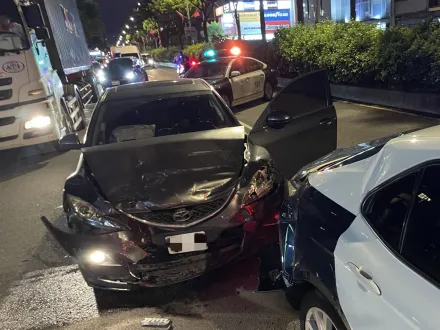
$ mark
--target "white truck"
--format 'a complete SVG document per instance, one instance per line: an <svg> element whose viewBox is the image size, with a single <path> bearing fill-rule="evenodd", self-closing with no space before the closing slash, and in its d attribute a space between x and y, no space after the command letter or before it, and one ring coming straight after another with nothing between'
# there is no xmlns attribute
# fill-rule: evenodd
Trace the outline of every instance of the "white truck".
<svg viewBox="0 0 440 330"><path fill-rule="evenodd" d="M98 98L100 89L92 69L92 63L75 0L1 0L0 11L0 150L39 144L53 141L56 148L58 139L68 133L80 130L85 127L84 106Z"/></svg>

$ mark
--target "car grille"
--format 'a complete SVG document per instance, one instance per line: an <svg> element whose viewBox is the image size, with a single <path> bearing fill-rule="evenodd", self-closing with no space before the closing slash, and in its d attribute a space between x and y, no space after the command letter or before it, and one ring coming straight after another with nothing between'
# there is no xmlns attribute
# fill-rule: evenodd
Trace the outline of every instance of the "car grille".
<svg viewBox="0 0 440 330"><path fill-rule="evenodd" d="M0 93L0 101L6 100L12 97L12 89L8 89L10 90L1 90Z"/></svg>
<svg viewBox="0 0 440 330"><path fill-rule="evenodd" d="M15 117L3 117L5 118L0 118L0 126L4 126L14 124L15 122Z"/></svg>
<svg viewBox="0 0 440 330"><path fill-rule="evenodd" d="M12 78L1 78L0 81L0 86L4 86L11 85L12 83Z"/></svg>
<svg viewBox="0 0 440 330"><path fill-rule="evenodd" d="M189 219L182 221L176 221L174 217L175 212L183 208L177 208L165 210L156 211L142 212L131 213L132 216L136 218L154 223L166 224L187 223L195 222L202 219L212 216L219 211L220 211L227 201L229 196L225 196L217 199L207 203L190 206L184 208L191 213L191 217Z"/></svg>

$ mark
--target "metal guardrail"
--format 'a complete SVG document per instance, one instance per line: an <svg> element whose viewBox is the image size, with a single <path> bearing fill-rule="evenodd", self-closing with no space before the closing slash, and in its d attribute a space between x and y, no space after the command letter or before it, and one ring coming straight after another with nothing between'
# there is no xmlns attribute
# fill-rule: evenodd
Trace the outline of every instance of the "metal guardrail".
<svg viewBox="0 0 440 330"><path fill-rule="evenodd" d="M73 123L73 130L77 131L81 124L83 120L83 114L81 113L83 110L81 104L85 107L92 102L93 96L93 88L91 84L84 84L79 90L80 97L82 102L79 102L78 98L74 96L69 96L67 101L67 105L69 109L70 117Z"/></svg>

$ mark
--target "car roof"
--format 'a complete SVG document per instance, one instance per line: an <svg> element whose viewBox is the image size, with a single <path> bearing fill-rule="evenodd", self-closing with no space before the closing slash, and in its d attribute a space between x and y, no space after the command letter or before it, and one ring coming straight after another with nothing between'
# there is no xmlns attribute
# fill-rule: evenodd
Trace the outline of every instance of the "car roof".
<svg viewBox="0 0 440 330"><path fill-rule="evenodd" d="M211 92L211 86L202 79L179 79L177 80L151 81L120 86L107 89L103 97L102 102L106 102L144 96L155 95L161 94L161 95L181 93L200 92Z"/></svg>

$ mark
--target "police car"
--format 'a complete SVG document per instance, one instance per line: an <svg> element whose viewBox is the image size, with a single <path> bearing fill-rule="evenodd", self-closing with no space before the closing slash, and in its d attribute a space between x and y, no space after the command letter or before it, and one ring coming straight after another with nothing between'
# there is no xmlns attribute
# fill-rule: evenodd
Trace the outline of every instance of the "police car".
<svg viewBox="0 0 440 330"><path fill-rule="evenodd" d="M192 68L182 77L187 78L202 78L212 85L221 96L227 105L232 107L258 99L271 100L273 96L274 90L277 85L277 79L275 71L266 64L254 58L249 57L239 56L240 50L235 47L229 52L237 56L216 57L218 51L209 50L204 53L206 59L199 63L192 63Z"/></svg>
<svg viewBox="0 0 440 330"><path fill-rule="evenodd" d="M302 169L291 181L290 197L286 199L281 209L279 218L282 276L287 286L288 299L300 312L301 329L352 330L373 329L381 330L400 329L440 329L440 319L437 308L440 296L440 150L438 142L440 137L440 125L423 130L394 136L335 151Z"/></svg>

